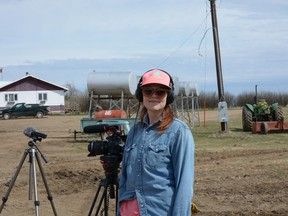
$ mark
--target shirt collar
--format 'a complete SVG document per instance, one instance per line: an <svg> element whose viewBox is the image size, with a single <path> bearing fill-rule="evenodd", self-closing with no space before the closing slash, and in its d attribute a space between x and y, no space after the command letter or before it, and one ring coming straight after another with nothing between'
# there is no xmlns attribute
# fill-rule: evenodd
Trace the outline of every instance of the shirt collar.
<svg viewBox="0 0 288 216"><path fill-rule="evenodd" d="M150 126L149 122L149 118L148 114L146 114L143 119L143 123L147 125L148 126ZM160 123L163 119L163 116L161 115L157 122L156 121L153 125L159 124L159 121Z"/></svg>

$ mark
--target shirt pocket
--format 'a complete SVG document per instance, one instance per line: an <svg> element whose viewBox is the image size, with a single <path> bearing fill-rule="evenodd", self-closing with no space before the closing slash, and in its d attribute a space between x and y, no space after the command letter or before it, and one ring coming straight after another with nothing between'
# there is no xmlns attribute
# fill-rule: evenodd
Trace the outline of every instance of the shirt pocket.
<svg viewBox="0 0 288 216"><path fill-rule="evenodd" d="M130 162L131 164L131 160L134 161L136 157L136 152L135 154L136 150L135 152L136 148L135 149L136 145L137 144L132 144L132 145L124 150L125 152L125 156L124 161L127 166Z"/></svg>
<svg viewBox="0 0 288 216"><path fill-rule="evenodd" d="M122 188L127 180L127 176L129 176L130 175L132 171L131 162L131 158L133 158L132 154L136 151L132 151L135 150L136 144L132 144L131 146L125 149L124 150L123 162L125 162L126 167L123 167L121 168L125 170L124 176L121 176L119 180L119 189ZM122 164L123 166L123 163Z"/></svg>
<svg viewBox="0 0 288 216"><path fill-rule="evenodd" d="M167 151L168 153L168 148L167 144L161 144L157 143L159 144L149 144L147 150L146 159L146 163L149 167L153 168L157 168L165 166L168 162L169 161Z"/></svg>
<svg viewBox="0 0 288 216"><path fill-rule="evenodd" d="M123 167L125 169L126 173L125 180L124 178L122 182L120 178L119 187L122 187L126 182L126 186L128 190L133 184L134 186L135 179L134 177L135 163L137 151L136 144L132 144L132 145L125 149L125 156L124 161L126 166L125 168Z"/></svg>

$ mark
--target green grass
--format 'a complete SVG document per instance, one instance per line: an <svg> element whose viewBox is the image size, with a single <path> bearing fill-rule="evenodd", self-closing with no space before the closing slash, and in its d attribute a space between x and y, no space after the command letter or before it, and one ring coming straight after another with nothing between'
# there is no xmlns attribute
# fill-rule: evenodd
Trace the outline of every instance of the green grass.
<svg viewBox="0 0 288 216"><path fill-rule="evenodd" d="M229 149L235 149L239 148L246 149L261 149L265 150L274 149L288 148L288 133L269 133L265 135L259 134L253 134L250 132L243 132L242 127L242 121L241 116L236 116L228 119L228 130L222 133L221 129L220 122L216 121L207 121L205 129L202 122L200 126L193 127L192 131L195 141L196 146L196 150L208 150L212 151L223 148L228 150ZM284 119L288 119L288 108L283 109Z"/></svg>

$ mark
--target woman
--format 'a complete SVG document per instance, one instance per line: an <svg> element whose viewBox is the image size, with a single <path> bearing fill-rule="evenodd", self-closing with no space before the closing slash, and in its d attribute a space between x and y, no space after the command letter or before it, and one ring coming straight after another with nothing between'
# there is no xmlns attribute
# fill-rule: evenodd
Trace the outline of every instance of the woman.
<svg viewBox="0 0 288 216"><path fill-rule="evenodd" d="M139 215L144 216L162 216L166 215L173 216L189 216L193 193L194 169L194 141L191 131L187 125L178 119L174 117L173 112L170 106L174 99L174 86L172 78L167 72L158 69L154 69L144 73L140 80L136 92L136 97L143 105L140 115L140 122L136 123L129 133L125 145L123 157L121 174L119 184L118 215L125 216Z"/></svg>

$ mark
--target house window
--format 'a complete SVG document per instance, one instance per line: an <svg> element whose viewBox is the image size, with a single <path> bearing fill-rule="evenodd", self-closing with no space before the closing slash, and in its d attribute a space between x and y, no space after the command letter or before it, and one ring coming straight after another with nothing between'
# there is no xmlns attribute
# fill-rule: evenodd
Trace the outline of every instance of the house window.
<svg viewBox="0 0 288 216"><path fill-rule="evenodd" d="M18 100L18 95L16 94L5 94L5 102L14 102Z"/></svg>
<svg viewBox="0 0 288 216"><path fill-rule="evenodd" d="M39 93L38 96L38 100L41 101L47 101L47 93Z"/></svg>

